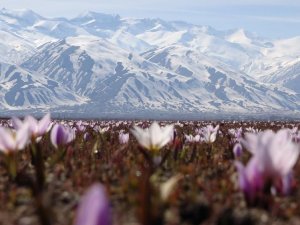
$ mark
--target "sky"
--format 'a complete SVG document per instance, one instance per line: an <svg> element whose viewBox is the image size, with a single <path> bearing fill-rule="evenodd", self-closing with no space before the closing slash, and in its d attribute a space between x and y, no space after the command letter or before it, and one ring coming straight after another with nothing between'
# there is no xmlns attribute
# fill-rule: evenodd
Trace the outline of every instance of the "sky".
<svg viewBox="0 0 300 225"><path fill-rule="evenodd" d="M0 7L11 9L20 9L25 8L30 9L46 17L64 17L71 18L76 16L85 11L93 11L112 14L118 14L122 17L149 18L159 18L167 20L180 20L199 25L207 25L222 30L241 28L252 32L263 37L274 38L284 38L296 36L300 36L300 0L203 0L83 0L8 0L0 0Z"/></svg>

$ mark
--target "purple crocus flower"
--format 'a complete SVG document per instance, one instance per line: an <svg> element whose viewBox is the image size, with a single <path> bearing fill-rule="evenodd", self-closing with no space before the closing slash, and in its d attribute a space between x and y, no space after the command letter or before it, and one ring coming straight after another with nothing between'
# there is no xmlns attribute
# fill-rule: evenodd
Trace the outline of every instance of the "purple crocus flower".
<svg viewBox="0 0 300 225"><path fill-rule="evenodd" d="M67 144L74 140L75 138L75 134L74 129L73 131L70 127L66 127L64 126L59 124L55 124L51 131L51 135L50 136L52 144L57 148L58 148L58 146Z"/></svg>
<svg viewBox="0 0 300 225"><path fill-rule="evenodd" d="M78 208L74 225L111 225L111 219L109 201L106 194L105 188L100 184L94 184L93 186L89 188L85 195L81 198L80 204Z"/></svg>
<svg viewBox="0 0 300 225"><path fill-rule="evenodd" d="M86 132L86 134L85 132L83 138L86 142L87 140L88 142L91 137L90 133Z"/></svg>
<svg viewBox="0 0 300 225"><path fill-rule="evenodd" d="M252 133L246 133L245 138L240 141L246 149L252 153L252 157L246 166L239 162L235 162L239 175L239 181L240 187L244 193L248 203L253 204L261 199L261 197L267 194L271 194L272 189L275 189L277 193L284 195L290 192L292 181L292 169L298 160L299 152L299 146L292 141L292 136L290 131L286 129L282 129L276 133L270 130L256 134Z"/></svg>
<svg viewBox="0 0 300 225"><path fill-rule="evenodd" d="M85 127L83 123L81 120L77 122L76 125L78 131L83 132L86 130L86 125Z"/></svg>
<svg viewBox="0 0 300 225"><path fill-rule="evenodd" d="M241 144L240 143L236 143L234 146L233 151L235 157L237 158L241 157L242 153L243 153L243 149Z"/></svg>
<svg viewBox="0 0 300 225"><path fill-rule="evenodd" d="M253 158L248 162L246 168L241 162L237 161L236 160L235 165L238 171L239 177L239 186L240 188L243 192L246 200L249 205L253 205L258 202L260 197L262 196L264 187L264 179L262 174L260 170L259 169L259 164L257 160Z"/></svg>

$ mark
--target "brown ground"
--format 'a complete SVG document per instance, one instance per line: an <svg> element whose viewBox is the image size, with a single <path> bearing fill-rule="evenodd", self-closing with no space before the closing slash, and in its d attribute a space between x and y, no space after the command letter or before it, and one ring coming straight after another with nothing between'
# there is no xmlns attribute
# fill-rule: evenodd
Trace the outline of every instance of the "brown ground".
<svg viewBox="0 0 300 225"><path fill-rule="evenodd" d="M183 144L183 133L195 134L194 129L211 123L216 125L218 122L183 122L185 127L175 126L178 132L177 141L163 148L159 154L165 160L161 165L151 168L132 134L128 145L120 145L118 141L118 131L122 129L128 132L131 127L130 123L115 127L113 122L109 131L101 135L88 126L89 140L84 141L82 132L78 134L76 140L68 146L64 156L57 157L63 150L56 150L50 143L49 134L44 137L37 147L42 150L45 169L45 181L42 185L38 184L33 161L30 152L30 146L18 153L18 174L15 180L10 178L7 172L3 155L0 156L0 225L16 224L21 225L49 224L58 225L72 225L80 197L89 186L96 182L100 182L106 186L111 204L113 215L113 224L120 225L148 224L153 225L166 224L170 225L189 224L226 224L230 225L259 224L300 224L300 190L299 186L300 172L300 164L296 165L295 171L296 189L290 197L275 197L268 210L257 208L247 208L243 195L237 188L237 174L233 162L232 146L228 132L228 128L247 127L252 126L263 130L268 129L279 130L282 126L291 127L298 124L279 122L272 123L264 122L255 123L251 122L221 122L221 129L223 136L219 136L214 144ZM159 186L169 178L178 174L183 175L167 202L162 201L159 194Z"/></svg>

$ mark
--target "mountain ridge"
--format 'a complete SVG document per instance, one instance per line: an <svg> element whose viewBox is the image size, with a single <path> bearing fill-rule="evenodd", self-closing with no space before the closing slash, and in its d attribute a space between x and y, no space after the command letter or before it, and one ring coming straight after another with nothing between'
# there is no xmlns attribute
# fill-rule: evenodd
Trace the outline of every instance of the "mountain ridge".
<svg viewBox="0 0 300 225"><path fill-rule="evenodd" d="M0 57L0 62L13 65L34 78L31 85L40 86L42 80L56 83L58 92L52 101L30 101L33 111L37 107L59 111L72 105L74 111L79 113L82 108L94 114L108 111L130 113L138 111L169 111L187 113L229 111L244 113L284 111L296 112L300 111L300 89L293 83L300 79L299 69L300 55L297 46L300 46L300 37L282 40L267 40L242 29L219 31L207 26L201 26L175 21L170 22L159 19L145 19L123 18L118 15L112 15L93 12L86 12L72 19L60 18L49 19L39 15L30 10L17 11L1 9L0 14L0 27L3 34L0 38L0 53L6 57ZM11 110L31 107L21 101L6 101L3 97L0 101L1 108ZM38 95L47 89L50 97L53 93L46 84L36 91ZM25 93L19 88L10 99L15 99ZM22 87L20 79L13 80L15 87ZM8 93L2 88L0 94L4 96ZM8 72L1 71L0 77ZM52 107L47 107L48 102Z"/></svg>

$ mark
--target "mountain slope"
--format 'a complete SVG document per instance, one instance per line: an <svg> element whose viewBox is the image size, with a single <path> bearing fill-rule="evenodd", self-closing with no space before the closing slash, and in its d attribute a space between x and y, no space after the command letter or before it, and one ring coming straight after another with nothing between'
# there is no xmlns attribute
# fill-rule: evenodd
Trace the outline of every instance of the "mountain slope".
<svg viewBox="0 0 300 225"><path fill-rule="evenodd" d="M17 64L23 61L28 57L36 52L35 48L30 42L26 40L21 37L9 32L0 30L0 60L3 62Z"/></svg>
<svg viewBox="0 0 300 225"><path fill-rule="evenodd" d="M160 65L170 69L184 76L191 77L203 84L195 88L195 92L206 97L202 101L205 99L209 99L209 94L212 95L211 100L214 104L221 108L228 104L231 105L227 109L234 106L237 109L242 109L246 110L250 108L252 109L261 110L265 108L267 110L278 109L287 107L291 109L297 109L299 101L298 95L286 89L282 89L278 92L278 86L263 85L247 75L240 72L238 73L224 64L212 63L211 59L198 51L194 51L187 47L177 46L171 46L171 47L154 50L148 52L143 55L145 58Z"/></svg>
<svg viewBox="0 0 300 225"><path fill-rule="evenodd" d="M247 111L250 107L254 111L294 109L298 109L299 98L291 91L278 91L276 87L268 87L258 83L248 76L231 70L224 65L212 64L210 58L186 47L174 46L148 51L140 56L131 54L103 39L82 36L74 38L70 38L45 46L41 51L26 62L22 66L30 70L45 74L49 77L70 87L75 92L90 98L93 104L100 105L105 108L123 108L127 110L137 108L168 110L202 111L217 110L229 110L233 108L242 111Z"/></svg>
<svg viewBox="0 0 300 225"><path fill-rule="evenodd" d="M73 105L84 104L88 99L79 96L72 92L53 80L44 78L26 71L13 65L8 64L4 63L0 63L0 103L4 108L11 109L23 109L35 107L40 108L40 107L47 108L53 106Z"/></svg>
<svg viewBox="0 0 300 225"><path fill-rule="evenodd" d="M182 105L184 102L180 94L172 96L172 92L176 92L174 87L170 87L177 82L183 82L189 79L177 74L173 75L167 71L137 55L133 55L105 40L97 38L84 37L68 38L62 41L45 46L41 51L22 65L24 68L45 74L56 81L64 83L78 93L87 96L97 104L113 104L128 107L148 107L153 106L161 107L170 99L169 106L173 108L172 103L179 101ZM101 51L101 55L97 54Z"/></svg>

